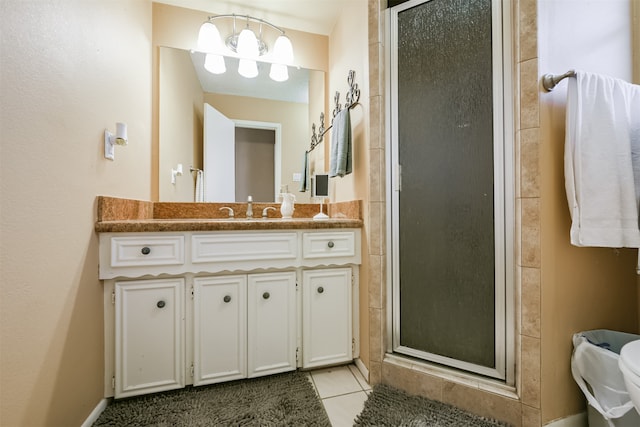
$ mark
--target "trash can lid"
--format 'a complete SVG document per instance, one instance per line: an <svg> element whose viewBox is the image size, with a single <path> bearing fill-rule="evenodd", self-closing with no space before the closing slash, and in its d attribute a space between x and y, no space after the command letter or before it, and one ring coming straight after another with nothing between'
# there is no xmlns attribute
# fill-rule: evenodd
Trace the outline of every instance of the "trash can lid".
<svg viewBox="0 0 640 427"><path fill-rule="evenodd" d="M640 376L640 340L636 340L628 343L622 349L620 353L620 358L623 363L636 375Z"/></svg>

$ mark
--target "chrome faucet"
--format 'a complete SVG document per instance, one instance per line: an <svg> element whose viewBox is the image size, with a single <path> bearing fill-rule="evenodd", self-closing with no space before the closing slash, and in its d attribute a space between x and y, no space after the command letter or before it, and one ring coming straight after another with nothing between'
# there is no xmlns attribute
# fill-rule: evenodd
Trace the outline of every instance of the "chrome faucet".
<svg viewBox="0 0 640 427"><path fill-rule="evenodd" d="M218 210L222 211L224 210L228 210L229 216L229 218L234 218L234 212L232 208L228 207L222 207Z"/></svg>
<svg viewBox="0 0 640 427"><path fill-rule="evenodd" d="M262 218L264 219L268 218L268 211L271 210L276 210L275 207L268 206L270 207L265 207L262 212Z"/></svg>
<svg viewBox="0 0 640 427"><path fill-rule="evenodd" d="M249 220L250 219L253 217L252 202L252 197L253 196L249 195L247 201L247 207L246 216Z"/></svg>

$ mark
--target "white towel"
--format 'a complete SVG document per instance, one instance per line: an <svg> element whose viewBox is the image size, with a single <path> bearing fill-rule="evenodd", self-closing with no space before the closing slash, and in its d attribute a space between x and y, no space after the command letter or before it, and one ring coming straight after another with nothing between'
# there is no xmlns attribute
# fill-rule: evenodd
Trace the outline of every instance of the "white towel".
<svg viewBox="0 0 640 427"><path fill-rule="evenodd" d="M335 117L332 124L330 164L330 168L329 177L341 176L352 173L352 158L351 149L352 149L351 134L350 111L347 107L338 113Z"/></svg>
<svg viewBox="0 0 640 427"><path fill-rule="evenodd" d="M201 170L197 170L196 178L195 193L195 202L204 202L204 180L203 171Z"/></svg>
<svg viewBox="0 0 640 427"><path fill-rule="evenodd" d="M575 79L568 79L565 155L565 184L572 221L571 232L571 244L578 246L621 247L640 247L640 238L638 206L640 186L640 87L614 78L577 71Z"/></svg>

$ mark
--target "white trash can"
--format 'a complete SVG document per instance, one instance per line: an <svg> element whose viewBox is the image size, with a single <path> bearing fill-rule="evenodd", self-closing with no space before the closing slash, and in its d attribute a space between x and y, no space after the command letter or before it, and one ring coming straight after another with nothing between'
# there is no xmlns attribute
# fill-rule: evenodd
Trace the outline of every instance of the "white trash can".
<svg viewBox="0 0 640 427"><path fill-rule="evenodd" d="M593 330L574 334L573 339L574 348L571 360L571 368L573 377L587 399L589 427L640 427L640 416L634 407L626 390L623 377L618 365L618 361L621 348L629 342L640 339L640 335L626 333L607 330Z"/></svg>

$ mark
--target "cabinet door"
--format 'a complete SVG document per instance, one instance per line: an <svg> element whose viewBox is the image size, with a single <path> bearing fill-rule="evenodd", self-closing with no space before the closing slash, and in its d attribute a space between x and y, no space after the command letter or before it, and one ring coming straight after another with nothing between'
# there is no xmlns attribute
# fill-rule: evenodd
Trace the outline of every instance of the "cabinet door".
<svg viewBox="0 0 640 427"><path fill-rule="evenodd" d="M245 275L240 276L223 276L200 278L194 279L194 385L201 385L246 378L246 292L247 280Z"/></svg>
<svg viewBox="0 0 640 427"><path fill-rule="evenodd" d="M303 296L303 367L307 368L344 362L352 360L352 302L351 279L352 272L350 268L340 268L321 270L304 270L303 275L303 283L302 288Z"/></svg>
<svg viewBox="0 0 640 427"><path fill-rule="evenodd" d="M254 377L292 370L296 370L296 295L295 285L296 281L295 272L279 272L277 273L253 274L248 276L248 377Z"/></svg>
<svg viewBox="0 0 640 427"><path fill-rule="evenodd" d="M115 322L116 326L115 339L116 354L115 397L118 398L185 387L184 376L184 278L170 279L146 280L115 283Z"/></svg>

